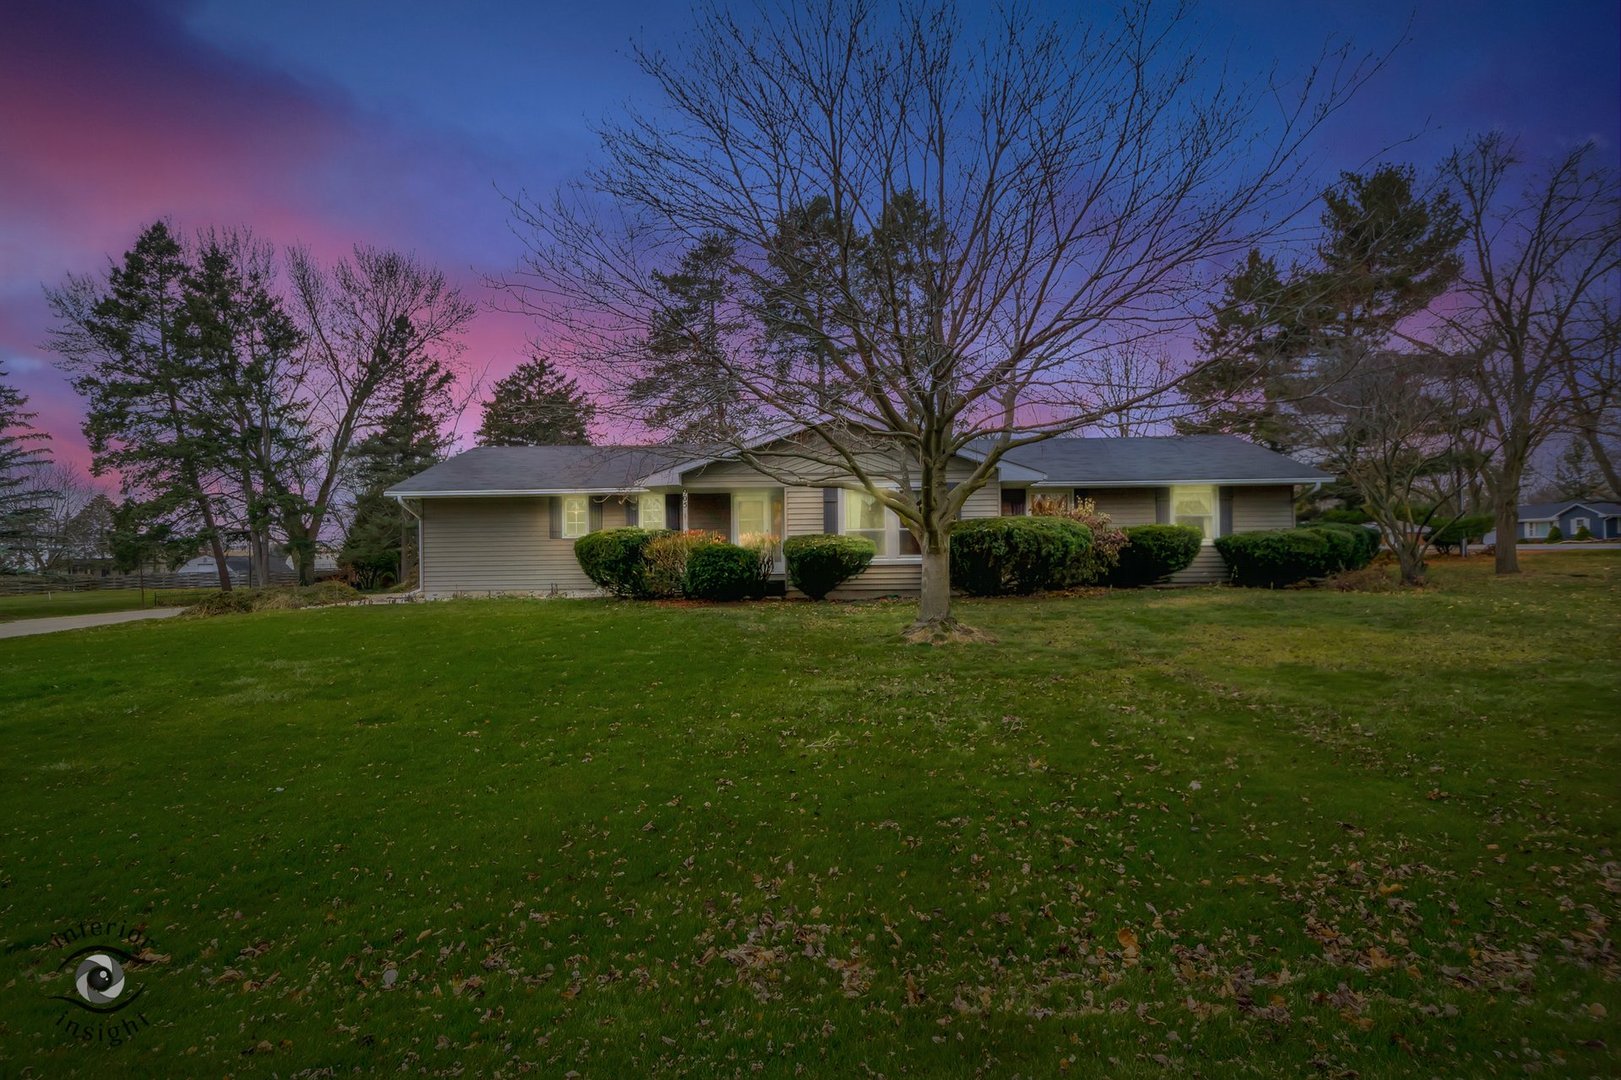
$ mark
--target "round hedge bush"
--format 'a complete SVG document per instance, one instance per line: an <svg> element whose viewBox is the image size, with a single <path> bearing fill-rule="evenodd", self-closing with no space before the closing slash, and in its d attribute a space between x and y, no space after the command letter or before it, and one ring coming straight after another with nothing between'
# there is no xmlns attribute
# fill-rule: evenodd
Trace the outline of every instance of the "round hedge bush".
<svg viewBox="0 0 1621 1080"><path fill-rule="evenodd" d="M865 538L828 534L815 534L790 537L782 545L789 583L814 600L821 600L841 584L862 571L870 564L876 553L876 544Z"/></svg>
<svg viewBox="0 0 1621 1080"><path fill-rule="evenodd" d="M1184 526L1154 524L1125 527L1126 545L1120 550L1117 563L1109 574L1108 583L1116 587L1140 587L1152 584L1191 565L1201 547L1201 535L1198 530Z"/></svg>
<svg viewBox="0 0 1621 1080"><path fill-rule="evenodd" d="M952 530L950 540L951 583L972 596L1020 595L1063 586L1070 576L1073 564L1085 554L1092 542L1091 530L1077 522L1055 517L1012 517L976 519L958 522Z"/></svg>
<svg viewBox="0 0 1621 1080"><path fill-rule="evenodd" d="M1380 549L1381 539L1378 530L1358 525L1350 525L1332 522L1320 521L1306 527L1329 534L1340 533L1351 538L1352 549L1346 558L1343 570L1359 570L1369 565Z"/></svg>
<svg viewBox="0 0 1621 1080"><path fill-rule="evenodd" d="M583 571L595 584L614 595L624 597L641 597L648 594L647 569L644 553L649 542L665 532L632 527L601 530L588 534L575 541L574 553Z"/></svg>
<svg viewBox="0 0 1621 1080"><path fill-rule="evenodd" d="M1329 537L1330 530L1305 528L1242 533L1217 538L1215 544L1228 566L1232 581L1240 585L1258 587L1280 587L1313 578L1326 577L1341 570L1338 552L1345 549L1335 547Z"/></svg>
<svg viewBox="0 0 1621 1080"><path fill-rule="evenodd" d="M696 599L727 602L764 596L760 572L760 552L728 543L713 543L694 548L688 560L686 571L686 586L688 595Z"/></svg>
<svg viewBox="0 0 1621 1080"><path fill-rule="evenodd" d="M1432 531L1427 538L1430 544L1439 550L1446 551L1459 547L1466 541L1477 542L1483 538L1486 533L1492 530L1495 523L1494 517L1489 514L1461 516Z"/></svg>
<svg viewBox="0 0 1621 1080"><path fill-rule="evenodd" d="M1327 544L1326 559L1326 569L1331 573L1360 569L1359 562L1363 548L1360 542L1353 536L1342 530L1319 526L1305 530L1321 536Z"/></svg>

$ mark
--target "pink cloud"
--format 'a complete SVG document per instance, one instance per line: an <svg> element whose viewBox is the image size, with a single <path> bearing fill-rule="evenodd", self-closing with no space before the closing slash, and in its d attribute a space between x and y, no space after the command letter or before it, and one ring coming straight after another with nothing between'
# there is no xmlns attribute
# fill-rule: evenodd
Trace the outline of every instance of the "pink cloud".
<svg viewBox="0 0 1621 1080"><path fill-rule="evenodd" d="M511 164L489 159L456 136L414 133L356 108L337 91L232 59L189 36L170 10L136 3L74 4L36 6L9 20L0 50L0 138L0 289L0 356L28 362L10 364L15 379L33 399L61 457L87 464L77 400L42 348L51 321L41 287L72 273L100 272L149 221L166 216L182 228L245 224L276 243L308 245L320 258L338 258L358 242L409 250L442 269L476 301L490 302L483 275L505 271L517 259L504 208L490 182ZM466 337L466 363L497 378L525 357L533 325L515 316L484 310ZM463 429L477 427L477 409L464 418Z"/></svg>

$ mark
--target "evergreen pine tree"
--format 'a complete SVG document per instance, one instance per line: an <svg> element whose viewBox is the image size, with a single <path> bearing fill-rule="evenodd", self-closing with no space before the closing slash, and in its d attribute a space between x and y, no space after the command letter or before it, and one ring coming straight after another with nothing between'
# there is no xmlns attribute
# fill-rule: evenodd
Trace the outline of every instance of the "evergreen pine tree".
<svg viewBox="0 0 1621 1080"><path fill-rule="evenodd" d="M32 426L36 414L27 409L27 396L10 384L8 372L0 364L0 573L17 569L17 550L32 534L43 512L42 500L34 482L39 468L47 459L45 444L49 437Z"/></svg>
<svg viewBox="0 0 1621 1080"><path fill-rule="evenodd" d="M536 355L496 382L490 398L485 404L482 423L474 439L479 446L524 446L580 444L589 442L589 427L595 415L595 408L574 379L557 370L547 358Z"/></svg>

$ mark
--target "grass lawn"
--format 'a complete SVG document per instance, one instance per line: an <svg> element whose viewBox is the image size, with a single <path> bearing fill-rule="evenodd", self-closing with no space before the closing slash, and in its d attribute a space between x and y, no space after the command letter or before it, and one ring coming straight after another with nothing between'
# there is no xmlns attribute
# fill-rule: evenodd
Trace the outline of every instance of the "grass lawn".
<svg viewBox="0 0 1621 1080"><path fill-rule="evenodd" d="M114 612L144 608L187 605L212 592L207 589L171 589L155 590L150 588L143 591L136 589L117 589L55 592L18 595L0 595L0 623L22 619Z"/></svg>
<svg viewBox="0 0 1621 1080"><path fill-rule="evenodd" d="M1621 903L1621 556L1585 553L1534 559L1518 579L1492 579L1488 560L1441 564L1436 588L1417 594L1192 590L961 605L998 644L934 649L898 643L910 605L765 604L687 608L595 601L475 601L167 621L0 642L0 1073L329 1077L358 1071L445 1075L1236 1076L1615 1075L1621 975L1612 938ZM128 979L147 1024L120 1046L75 1045L57 1019L96 1020L49 997L71 992L51 933L92 918L142 925L150 941Z"/></svg>

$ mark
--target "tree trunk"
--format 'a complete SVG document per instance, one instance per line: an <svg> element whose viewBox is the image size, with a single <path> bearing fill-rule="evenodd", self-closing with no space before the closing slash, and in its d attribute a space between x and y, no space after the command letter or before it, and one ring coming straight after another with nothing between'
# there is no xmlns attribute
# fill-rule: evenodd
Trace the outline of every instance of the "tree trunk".
<svg viewBox="0 0 1621 1080"><path fill-rule="evenodd" d="M991 636L960 623L951 613L949 534L942 534L924 543L921 559L921 582L918 618L902 635L906 640L914 643L943 644L951 642L994 641Z"/></svg>
<svg viewBox="0 0 1621 1080"><path fill-rule="evenodd" d="M232 590L232 583L230 578L227 557L214 514L208 500L205 496L198 499L199 512L209 536L210 551L216 565L221 591L228 592Z"/></svg>
<svg viewBox="0 0 1621 1080"><path fill-rule="evenodd" d="M948 543L933 544L922 554L920 604L917 625L946 623L950 618L950 576Z"/></svg>
<svg viewBox="0 0 1621 1080"><path fill-rule="evenodd" d="M1401 580L1404 585L1415 587L1423 587L1427 582L1427 568L1423 555L1423 542L1420 538L1415 544L1400 544L1396 550Z"/></svg>
<svg viewBox="0 0 1621 1080"><path fill-rule="evenodd" d="M227 558L222 541L216 532L210 535L210 549L216 564L221 592L229 592L232 588Z"/></svg>
<svg viewBox="0 0 1621 1080"><path fill-rule="evenodd" d="M1517 553L1517 503L1518 485L1501 485L1495 499L1495 573L1499 575L1514 574L1520 571Z"/></svg>
<svg viewBox="0 0 1621 1080"><path fill-rule="evenodd" d="M1611 494L1621 498L1621 474L1618 470L1608 448L1599 434L1595 422L1592 426L1583 425L1582 436L1602 474L1610 488Z"/></svg>

